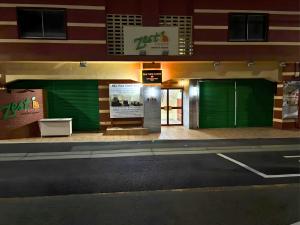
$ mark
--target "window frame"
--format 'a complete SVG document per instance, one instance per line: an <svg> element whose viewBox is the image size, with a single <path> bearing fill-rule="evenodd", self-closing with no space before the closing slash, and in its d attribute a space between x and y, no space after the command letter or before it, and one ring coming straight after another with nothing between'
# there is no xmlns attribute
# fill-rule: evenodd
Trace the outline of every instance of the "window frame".
<svg viewBox="0 0 300 225"><path fill-rule="evenodd" d="M67 9L63 8L49 8L31 7L16 7L17 27L18 25L17 31L18 29L18 38L21 39L35 39L52 40L68 40L68 36L67 17ZM59 11L63 11L64 15L64 25L65 37L55 37L43 36L29 37L25 37L21 35L21 33L19 21L19 14L18 12L22 10L35 10L43 13L46 11L56 10ZM42 27L44 27L44 22L42 19ZM43 34L45 33L44 30L42 30Z"/></svg>
<svg viewBox="0 0 300 225"><path fill-rule="evenodd" d="M228 24L227 37L227 41L230 42L268 42L269 38L269 14L267 13L229 13L228 16ZM265 38L260 40L254 40L248 39L248 17L251 16L263 16L265 20L265 30L264 35L265 33ZM231 17L235 15L244 16L246 17L246 21L245 32L246 36L245 39L231 39L230 36L230 30L231 26L230 21Z"/></svg>

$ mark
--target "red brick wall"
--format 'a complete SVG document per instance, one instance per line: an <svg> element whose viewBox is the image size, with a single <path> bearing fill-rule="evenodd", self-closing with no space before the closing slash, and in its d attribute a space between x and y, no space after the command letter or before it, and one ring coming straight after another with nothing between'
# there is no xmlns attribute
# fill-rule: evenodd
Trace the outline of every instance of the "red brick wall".
<svg viewBox="0 0 300 225"><path fill-rule="evenodd" d="M38 136L40 135L38 124L37 120L44 118L43 90L32 90L28 91L24 90L20 90L14 89L10 94L5 91L0 91L0 139L18 138L22 138ZM17 116L5 119L5 115L6 109L4 109L4 106L12 103L18 103L28 98L30 101L29 106L29 110L23 110L16 112L16 115ZM35 97L39 105L39 108L33 108L32 97Z"/></svg>

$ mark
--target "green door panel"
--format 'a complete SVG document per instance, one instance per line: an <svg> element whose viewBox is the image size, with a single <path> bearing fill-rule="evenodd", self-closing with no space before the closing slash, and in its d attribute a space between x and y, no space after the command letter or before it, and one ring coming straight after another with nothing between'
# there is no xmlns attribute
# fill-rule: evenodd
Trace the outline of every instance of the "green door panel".
<svg viewBox="0 0 300 225"><path fill-rule="evenodd" d="M200 82L200 108L199 112L200 112L199 124L201 128L219 128L234 127L234 81L230 80L220 80L216 81L208 81Z"/></svg>
<svg viewBox="0 0 300 225"><path fill-rule="evenodd" d="M199 128L212 128L237 127L259 127L272 126L273 110L273 100L275 92L275 83L262 79L242 79L240 80L213 80L201 82L200 83L199 123ZM236 104L235 101L235 84L236 86ZM235 122L235 106L236 108L236 125Z"/></svg>
<svg viewBox="0 0 300 225"><path fill-rule="evenodd" d="M275 90L275 84L269 81L261 79L255 79L253 80L237 80L237 127L259 127L272 126L273 110L273 101Z"/></svg>
<svg viewBox="0 0 300 225"><path fill-rule="evenodd" d="M98 81L94 80L63 80L61 81L21 81L11 84L11 88L44 88L47 92L47 103L46 105L48 113L49 118L73 118L73 131L97 131L99 128L99 106Z"/></svg>

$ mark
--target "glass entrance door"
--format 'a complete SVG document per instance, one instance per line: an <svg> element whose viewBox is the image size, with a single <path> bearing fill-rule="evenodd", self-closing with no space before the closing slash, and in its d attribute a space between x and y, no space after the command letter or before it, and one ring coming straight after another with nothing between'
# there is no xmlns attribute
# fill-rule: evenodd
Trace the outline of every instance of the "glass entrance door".
<svg viewBox="0 0 300 225"><path fill-rule="evenodd" d="M183 123L183 89L177 88L175 89L162 89L161 92L161 124L164 125L182 125Z"/></svg>

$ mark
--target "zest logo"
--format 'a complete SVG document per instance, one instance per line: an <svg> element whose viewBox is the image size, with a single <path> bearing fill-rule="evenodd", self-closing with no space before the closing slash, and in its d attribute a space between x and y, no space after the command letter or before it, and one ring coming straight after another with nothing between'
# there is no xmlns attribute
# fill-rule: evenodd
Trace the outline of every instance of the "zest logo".
<svg viewBox="0 0 300 225"><path fill-rule="evenodd" d="M157 31L155 34L151 35L147 35L139 37L134 39L134 43L136 43L136 50L139 50L144 48L150 43L154 43L158 42L167 43L169 40L168 36L165 35L165 31L163 31L159 33Z"/></svg>
<svg viewBox="0 0 300 225"><path fill-rule="evenodd" d="M14 102L4 105L0 106L0 112L2 112L3 113L2 118L2 120L8 120L16 117L18 111L28 111L31 109L38 110L39 108L39 104L35 97L32 97L32 99L28 98L25 99L18 102Z"/></svg>

